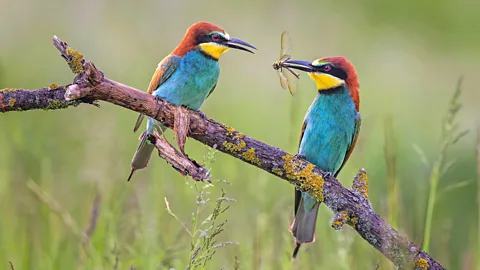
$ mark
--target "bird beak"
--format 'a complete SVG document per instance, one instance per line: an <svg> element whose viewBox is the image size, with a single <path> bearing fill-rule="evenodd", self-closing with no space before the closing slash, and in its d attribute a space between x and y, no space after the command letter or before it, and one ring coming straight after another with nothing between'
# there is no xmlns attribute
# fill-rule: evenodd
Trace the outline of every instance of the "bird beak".
<svg viewBox="0 0 480 270"><path fill-rule="evenodd" d="M244 41L234 38L230 38L229 40L225 42L225 44L227 47L241 50L249 52L253 54L255 53L253 51L246 48L244 48L247 47L257 50L256 49L256 47ZM242 47L242 46L246 46L244 47ZM241 46L238 45L243 45Z"/></svg>
<svg viewBox="0 0 480 270"><path fill-rule="evenodd" d="M314 72L315 69L314 66L312 66L311 62L307 61L299 60L287 60L281 65L284 67L286 67L301 70L309 73Z"/></svg>

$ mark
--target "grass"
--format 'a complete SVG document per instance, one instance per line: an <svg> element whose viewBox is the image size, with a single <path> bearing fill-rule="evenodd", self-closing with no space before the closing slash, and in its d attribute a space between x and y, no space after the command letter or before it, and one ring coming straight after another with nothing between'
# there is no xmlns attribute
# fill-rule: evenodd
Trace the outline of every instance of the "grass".
<svg viewBox="0 0 480 270"><path fill-rule="evenodd" d="M447 160L447 151L464 136L466 135L468 131L458 131L458 125L456 122L456 117L461 107L459 101L461 93L461 87L462 79L459 79L455 92L450 102L447 114L443 120L440 141L440 147L437 159L433 162L430 173L429 182L430 186L428 196L428 201L424 231L423 250L429 253L430 247L430 243L432 224L434 209L437 198L438 184L442 175L444 175L447 171L455 162L455 159ZM419 152L422 158L427 164L425 156L422 152ZM446 188L448 189L454 188L458 186L450 186Z"/></svg>
<svg viewBox="0 0 480 270"><path fill-rule="evenodd" d="M477 129L477 146L476 148L477 158L477 203L478 217L477 215L478 221L477 226L477 231L480 231L480 124ZM476 261L477 269L480 269L480 232L477 236L476 255Z"/></svg>
<svg viewBox="0 0 480 270"><path fill-rule="evenodd" d="M384 124L385 134L385 144L384 149L386 168L387 193L388 195L388 205L389 209L388 214L388 222L392 227L397 228L398 224L398 197L399 197L398 192L397 165L397 155L395 147L395 143L393 123L394 123L393 118L390 116L385 118Z"/></svg>
<svg viewBox="0 0 480 270"><path fill-rule="evenodd" d="M188 267L192 269L240 269L289 269L293 267L299 269L361 269L374 267L380 255L349 229L337 233L327 225L332 213L321 207L317 228L318 242L304 247L297 261L292 264L290 257L293 245L291 236L287 229L293 217L292 186L281 183L275 178L203 146L196 149L192 140L187 144L192 155L203 154L203 164L211 168L215 178L227 178L231 184L221 181L210 184L197 183L182 178L157 159L147 170L140 172L138 180L125 185L125 181L131 149L118 143L118 148L97 152L104 147L102 139L81 143L90 137L90 133L75 131L72 138L52 135L47 124L44 129L36 129L36 135L44 144L24 144L20 138L29 131L30 126L21 126L22 122L14 121L9 132L0 133L0 143L7 154L0 158L0 177L11 180L0 184L0 201L7 206L2 213L8 219L0 219L0 253L5 263L12 262L17 269L33 268L40 269L184 269ZM379 199L390 201L389 219L393 222L398 208L410 209L407 201L396 200L397 205L391 203L394 196L417 195L415 191L396 185L397 179L409 179L413 173L395 168L406 154L395 143L399 129L393 129L393 121L387 120L384 131L385 147L377 158L363 158L360 164L369 169L372 181L369 195L376 210L380 209ZM465 185L466 181L456 181L442 188L432 197L437 204L445 193L453 194ZM359 147L340 178L346 180L350 177L349 170L356 170L355 156L367 152L365 142L359 141ZM457 238L449 236L441 240L431 238L433 243L442 243L442 249L431 255L448 253L448 247L453 246ZM438 177L448 169L456 174L466 169L455 165L445 156ZM410 239L414 233L408 226L414 221L408 216L397 221L397 225ZM387 195L381 189L383 175L375 171L383 158L387 166ZM81 148L51 151L58 141L72 145L70 140L77 141ZM455 115L458 111L457 101L460 95L457 90L447 115ZM455 117L448 116L444 122L446 136L450 124L455 131ZM447 149L454 150L452 146L463 133L453 132ZM96 154L87 156L95 160L79 159L78 155L90 148ZM116 156L125 156L120 165L109 162ZM232 197L241 199L236 203L231 205L225 191ZM455 222L449 227L439 233L454 231ZM381 269L390 267L390 263L382 261ZM36 114L30 114L31 121L37 121ZM423 151L424 156L414 161L427 160ZM7 117L21 117L24 115L13 115Z"/></svg>
<svg viewBox="0 0 480 270"><path fill-rule="evenodd" d="M190 245L189 261L186 270L195 269L206 269L208 261L210 261L219 249L229 245L239 244L231 241L226 241L218 243L217 238L225 229L227 223L227 219L222 219L222 215L230 208L230 203L236 201L232 198L227 197L224 189L221 189L221 194L214 203L214 207L207 216L202 218L211 203L210 198L210 193L209 189L215 188L215 185L195 182L194 184L187 183L187 185L192 185L196 192L196 209L192 214L190 230L187 225L171 210L170 205L166 197L164 198L167 212L176 220L179 222L191 239ZM205 157L203 165L208 166L214 162L214 156L217 150L210 150ZM224 180L220 181L215 181L220 184L231 184ZM236 259L234 264L239 265Z"/></svg>

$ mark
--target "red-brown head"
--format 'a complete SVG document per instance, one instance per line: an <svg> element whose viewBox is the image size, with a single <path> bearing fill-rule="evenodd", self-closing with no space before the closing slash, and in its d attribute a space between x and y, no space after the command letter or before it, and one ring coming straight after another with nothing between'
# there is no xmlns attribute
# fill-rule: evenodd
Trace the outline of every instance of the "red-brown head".
<svg viewBox="0 0 480 270"><path fill-rule="evenodd" d="M289 60L284 63L284 66L301 70L307 72L312 79L316 82L317 88L320 91L327 90L346 85L350 89L350 94L356 106L357 112L359 109L359 87L358 76L354 67L346 58L339 56L334 57L328 57L315 60L311 62L296 60Z"/></svg>
<svg viewBox="0 0 480 270"><path fill-rule="evenodd" d="M222 54L231 48L238 49L253 53L254 52L244 47L256 49L253 45L238 39L230 37L222 28L207 22L197 22L188 28L182 41L172 53L173 55L182 56L191 51L198 48L205 53L215 59L219 59Z"/></svg>

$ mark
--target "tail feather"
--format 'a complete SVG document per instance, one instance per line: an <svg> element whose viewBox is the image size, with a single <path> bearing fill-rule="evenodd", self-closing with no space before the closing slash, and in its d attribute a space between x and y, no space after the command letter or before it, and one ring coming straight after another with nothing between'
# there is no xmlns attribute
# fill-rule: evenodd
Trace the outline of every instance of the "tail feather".
<svg viewBox="0 0 480 270"><path fill-rule="evenodd" d="M297 242L294 250L292 256L293 259L296 259L298 252L300 248L301 244Z"/></svg>
<svg viewBox="0 0 480 270"><path fill-rule="evenodd" d="M302 243L310 243L315 242L315 233L317 216L320 203L316 203L311 210L305 211L304 203L302 198L299 204L297 209L295 218L290 227L290 230L295 238L296 246L293 253L292 257L295 259Z"/></svg>
<svg viewBox="0 0 480 270"><path fill-rule="evenodd" d="M131 171L127 181L131 181L130 180L136 170L142 169L146 167L147 167L148 164L152 153L154 149L154 145L148 142L147 139L147 132L144 132L141 136L141 141L139 145L131 162Z"/></svg>
<svg viewBox="0 0 480 270"><path fill-rule="evenodd" d="M145 115L143 114L139 114L138 118L137 118L134 128L134 130L132 131L136 132L140 126L143 120Z"/></svg>

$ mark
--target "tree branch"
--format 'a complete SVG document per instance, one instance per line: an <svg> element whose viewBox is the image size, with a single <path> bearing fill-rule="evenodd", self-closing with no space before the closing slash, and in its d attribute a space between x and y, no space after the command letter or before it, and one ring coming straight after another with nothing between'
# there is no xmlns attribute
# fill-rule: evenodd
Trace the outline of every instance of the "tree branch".
<svg viewBox="0 0 480 270"><path fill-rule="evenodd" d="M182 122L189 123L189 137L264 170L294 185L299 189L308 193L327 205L334 213L331 226L338 230L346 223L356 230L358 234L401 269L444 269L441 265L389 225L373 210L368 198L368 179L363 168L355 178L353 188L349 189L342 186L339 181L305 160L259 141L211 119L205 118L195 111L185 110ZM64 87L54 87L28 91L19 89L0 92L0 111L5 112L19 110L44 109L56 109L101 100L153 117L169 128L174 128L174 119L177 107L163 100L155 101L151 95L107 78L90 62L83 59L83 55L72 49L64 42L55 37L53 40L55 47L59 50L73 72L77 75L73 83ZM167 151L163 153L170 158L177 155L182 159L183 154ZM197 167L199 171L208 178L208 173ZM190 174L189 169L183 172Z"/></svg>

